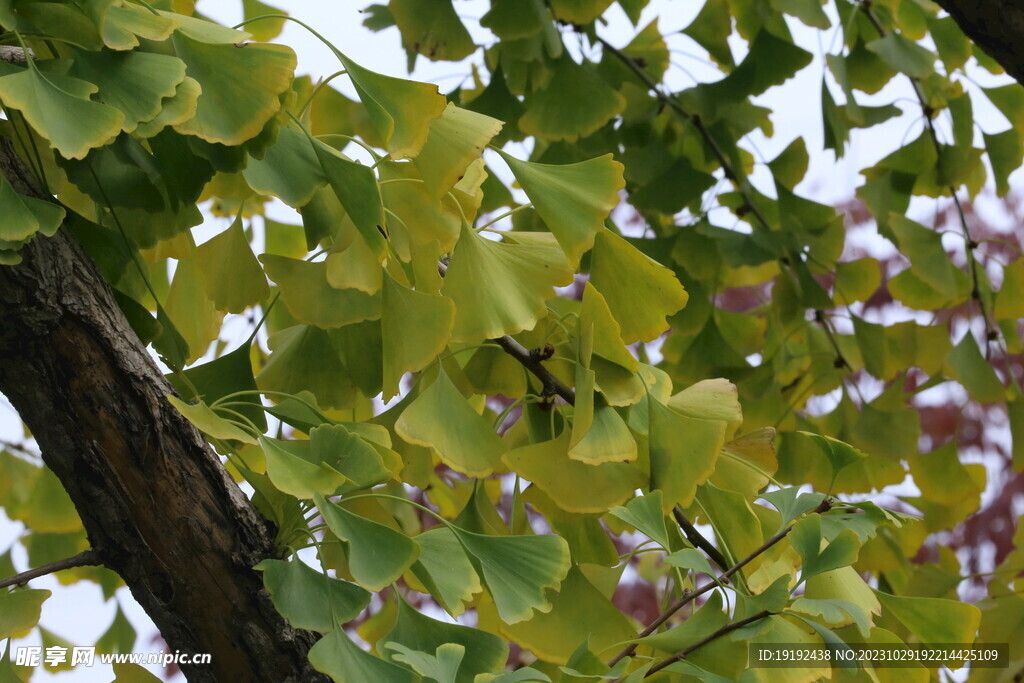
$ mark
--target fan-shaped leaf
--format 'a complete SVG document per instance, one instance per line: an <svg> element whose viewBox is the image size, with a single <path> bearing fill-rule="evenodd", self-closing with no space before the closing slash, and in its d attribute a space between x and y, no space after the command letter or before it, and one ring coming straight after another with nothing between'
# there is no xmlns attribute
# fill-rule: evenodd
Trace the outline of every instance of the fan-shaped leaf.
<svg viewBox="0 0 1024 683"><path fill-rule="evenodd" d="M196 248L195 257L208 295L218 309L234 313L239 313L265 299L270 294L266 278L252 251L244 232L240 214L229 228Z"/></svg>
<svg viewBox="0 0 1024 683"><path fill-rule="evenodd" d="M29 239L37 232L47 235L53 235L65 219L65 210L57 204L18 194L4 175L0 174L0 211L4 217L0 224L0 239L9 242L19 242Z"/></svg>
<svg viewBox="0 0 1024 683"><path fill-rule="evenodd" d="M354 289L339 290L331 287L327 280L327 265L323 262L310 262L262 253L260 258L269 277L279 286L284 303L295 319L324 328L339 327L362 321L379 319L381 314L381 297L379 293L373 295Z"/></svg>
<svg viewBox="0 0 1024 683"><path fill-rule="evenodd" d="M502 122L485 115L449 103L442 116L431 120L429 135L423 148L414 160L428 191L436 198L444 197L465 174L467 167L482 155L484 149L502 128Z"/></svg>
<svg viewBox="0 0 1024 683"><path fill-rule="evenodd" d="M330 676L335 683L364 683L371 681L382 683L418 683L422 679L413 672L365 652L352 642L345 634L343 629L336 628L310 648L308 658L315 669Z"/></svg>
<svg viewBox="0 0 1024 683"><path fill-rule="evenodd" d="M397 393L400 379L407 372L415 372L423 369L445 349L453 328L455 316L455 304L446 297L414 291L398 283L389 275L384 276L383 291L382 340L383 345L384 399L388 400Z"/></svg>
<svg viewBox="0 0 1024 683"><path fill-rule="evenodd" d="M572 269L559 248L538 240L527 241L518 233L512 238L521 243L510 241L496 242L483 238L464 223L445 278L443 293L457 303L453 341L476 342L530 329L548 313L544 301L554 295L553 287L568 285L573 279Z"/></svg>
<svg viewBox="0 0 1024 683"><path fill-rule="evenodd" d="M310 567L296 558L289 562L271 559L265 559L253 568L263 573L263 580L275 607L294 627L327 633L338 625L354 619L370 603L371 593L346 581L332 578Z"/></svg>
<svg viewBox="0 0 1024 683"><path fill-rule="evenodd" d="M334 493L347 481L346 477L333 468L330 464L318 461L311 452L308 441L286 441L261 437L260 441L265 457L267 474L273 484L278 490L301 499L312 499L319 494L329 495Z"/></svg>
<svg viewBox="0 0 1024 683"><path fill-rule="evenodd" d="M697 487L705 482L714 472L718 456L725 442L726 423L721 420L709 420L687 417L653 400L649 404L649 451L651 474L651 489L661 490L664 496L663 511L667 513L676 504L687 506L691 504Z"/></svg>
<svg viewBox="0 0 1024 683"><path fill-rule="evenodd" d="M419 548L415 541L404 534L385 525L353 513L321 497L317 497L316 503L328 526L335 535L348 543L348 567L355 581L369 590L379 591L394 581L417 560Z"/></svg>
<svg viewBox="0 0 1024 683"><path fill-rule="evenodd" d="M448 527L441 526L419 534L415 539L420 547L420 553L417 561L409 570L413 577L423 585L446 611L453 616L457 616L465 612L465 604L470 602L477 593L483 589L479 577L465 553L458 539Z"/></svg>
<svg viewBox="0 0 1024 683"><path fill-rule="evenodd" d="M491 475L500 465L500 460L505 448L504 443L494 431L489 421L473 410L442 368L433 383L414 400L402 413L395 425L396 432L406 441L412 444L430 448L451 468L468 476L481 478Z"/></svg>
<svg viewBox="0 0 1024 683"><path fill-rule="evenodd" d="M520 129L525 133L547 140L563 140L574 142L579 138L591 135L624 110L627 102L619 92L611 88L588 64L579 65L565 52L554 68L554 72L546 87L526 99L526 110L519 122ZM588 106L580 107L579 102L586 102Z"/></svg>

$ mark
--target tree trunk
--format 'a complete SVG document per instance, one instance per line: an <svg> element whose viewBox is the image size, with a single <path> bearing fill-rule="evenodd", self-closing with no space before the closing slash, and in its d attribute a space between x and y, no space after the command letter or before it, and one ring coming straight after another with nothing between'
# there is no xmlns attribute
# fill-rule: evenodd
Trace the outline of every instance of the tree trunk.
<svg viewBox="0 0 1024 683"><path fill-rule="evenodd" d="M252 566L273 553L273 530L247 500L198 431L170 406L163 395L173 392L116 305L108 285L74 239L62 230L53 238L38 237L22 250L22 264L0 267L0 390L9 398L38 441L44 459L67 490L103 563L119 574L158 627L172 652L212 654L212 665L182 666L189 681L276 683L327 680L310 668L305 655L317 636L293 628L277 613ZM23 195L42 196L7 141L0 139L0 169Z"/></svg>
<svg viewBox="0 0 1024 683"><path fill-rule="evenodd" d="M1024 83L1024 5L1018 0L936 0L956 21L967 36L985 51L990 56L1002 65L1009 75L1020 83Z"/></svg>

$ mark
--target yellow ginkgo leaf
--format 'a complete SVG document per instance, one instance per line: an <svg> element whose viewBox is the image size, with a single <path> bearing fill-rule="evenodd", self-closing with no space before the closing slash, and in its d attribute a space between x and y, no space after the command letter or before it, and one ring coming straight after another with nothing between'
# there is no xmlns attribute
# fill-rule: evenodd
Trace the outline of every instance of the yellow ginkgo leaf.
<svg viewBox="0 0 1024 683"><path fill-rule="evenodd" d="M311 262L263 253L260 258L269 277L279 286L282 298L289 311L298 321L314 325L321 328L335 328L367 320L378 320L381 314L381 298L379 292L371 295L356 289L334 289L329 283L327 277L327 266L325 262Z"/></svg>
<svg viewBox="0 0 1024 683"><path fill-rule="evenodd" d="M619 202L619 193L625 186L622 164L614 160L610 154L574 164L552 165L521 161L505 153L501 154L544 222L552 232L572 262L577 264L581 255L593 246L595 236L603 230L605 220L610 212Z"/></svg>
<svg viewBox="0 0 1024 683"><path fill-rule="evenodd" d="M502 122L480 113L461 108L449 103L442 116L431 121L429 135L423 148L414 160L428 191L436 198L442 198L465 174L466 168L481 155L485 147L501 130Z"/></svg>
<svg viewBox="0 0 1024 683"><path fill-rule="evenodd" d="M446 347L452 331L455 317L455 305L448 297L415 291L401 285L389 275L385 275L383 285L382 343L383 347L383 387L384 401L397 394L401 377L407 372L420 371L436 358Z"/></svg>
<svg viewBox="0 0 1024 683"><path fill-rule="evenodd" d="M457 308L453 341L476 342L530 329L548 313L544 301L554 295L553 287L569 285L573 280L573 270L558 247L542 233L524 233L515 235L516 242L487 240L464 223L445 278L443 293L454 300Z"/></svg>

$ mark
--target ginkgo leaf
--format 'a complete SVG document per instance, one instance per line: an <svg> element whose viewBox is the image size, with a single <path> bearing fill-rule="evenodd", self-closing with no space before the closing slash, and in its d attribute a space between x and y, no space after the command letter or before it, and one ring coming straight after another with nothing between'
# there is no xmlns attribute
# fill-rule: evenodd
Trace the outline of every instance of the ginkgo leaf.
<svg viewBox="0 0 1024 683"><path fill-rule="evenodd" d="M622 164L614 160L610 154L574 164L552 165L522 161L502 152L501 154L537 211L573 263L578 263L581 255L593 246L595 236L603 229L605 220L610 212L619 202L619 193L625 186Z"/></svg>
<svg viewBox="0 0 1024 683"><path fill-rule="evenodd" d="M348 567L355 581L369 590L379 591L393 582L417 560L419 548L415 541L404 534L385 525L353 513L319 496L315 502L329 528L340 539L348 543Z"/></svg>
<svg viewBox="0 0 1024 683"><path fill-rule="evenodd" d="M636 359L625 346L620 335L621 327L614 318L603 296L602 296L588 280L584 287L580 312L580 329L592 329L592 353L631 371L637 370L639 365Z"/></svg>
<svg viewBox="0 0 1024 683"><path fill-rule="evenodd" d="M409 571L413 578L421 584L447 612L454 617L462 614L473 597L483 589L479 577L454 534L448 527L440 526L422 533L414 538L420 547L420 553L416 563L412 565Z"/></svg>
<svg viewBox="0 0 1024 683"><path fill-rule="evenodd" d="M703 637L718 630L729 622L729 616L723 609L722 593L714 590L709 597L706 603L684 622L666 631L647 636L638 640L642 644L663 652L677 652L698 641Z"/></svg>
<svg viewBox="0 0 1024 683"><path fill-rule="evenodd" d="M446 108L446 100L438 91L437 86L379 74L364 68L340 53L335 52L347 71L373 125L388 151L394 158L415 157L423 147L428 137L429 125L432 120L441 116Z"/></svg>
<svg viewBox="0 0 1024 683"><path fill-rule="evenodd" d="M350 160L326 144L313 140L313 147L328 183L335 193L339 201L371 250L381 258L387 253L386 241L381 229L384 223L382 199L376 179L369 167Z"/></svg>
<svg viewBox="0 0 1024 683"><path fill-rule="evenodd" d="M407 665L419 674L430 680L439 681L443 683L455 683L466 650L464 646L454 643L445 643L437 647L433 655L418 650L414 650L396 642L387 642L384 647L392 652L392 659Z"/></svg>
<svg viewBox="0 0 1024 683"><path fill-rule="evenodd" d="M262 437L260 441L265 457L267 474L276 489L298 498L309 500L320 494L329 495L334 493L347 481L346 477L326 463L314 461L307 441L287 441Z"/></svg>
<svg viewBox="0 0 1024 683"><path fill-rule="evenodd" d="M232 422L220 416L204 402L198 402L193 404L187 403L175 396L168 394L166 398L185 418L201 431L216 439L235 440L251 444L257 444L256 437Z"/></svg>
<svg viewBox="0 0 1024 683"><path fill-rule="evenodd" d="M658 543L663 548L668 549L671 544L665 523L664 502L664 497L661 490L653 490L646 494L634 498L624 507L616 507L609 511L611 515L625 522Z"/></svg>
<svg viewBox="0 0 1024 683"><path fill-rule="evenodd" d="M545 660L566 665L582 641L595 652L601 652L634 636L635 630L629 619L585 576L578 566L574 566L569 572L558 593L552 599L552 608L550 612L536 615L527 622L501 626L501 633Z"/></svg>
<svg viewBox="0 0 1024 683"><path fill-rule="evenodd" d="M239 313L267 298L269 290L265 274L254 256L244 231L240 214L229 228L196 248L195 257L208 295L218 309L234 313Z"/></svg>
<svg viewBox="0 0 1024 683"><path fill-rule="evenodd" d="M300 208L308 204L327 181L311 139L302 132L283 126L278 129L277 140L267 150L262 159L250 159L243 173L246 181L256 192L275 196L294 208Z"/></svg>
<svg viewBox="0 0 1024 683"><path fill-rule="evenodd" d="M402 413L395 425L395 431L408 443L430 448L451 468L468 476L480 478L487 477L500 467L501 457L505 450L505 445L487 420L473 409L451 381L442 368L433 383L414 400Z"/></svg>
<svg viewBox="0 0 1024 683"><path fill-rule="evenodd" d="M290 48L280 45L251 43L238 46L234 44L213 44L196 40L179 31L171 37L176 56L186 63L188 76L199 82L202 88L195 117L175 125L175 130L183 134L195 135L209 142L227 145L238 145L258 135L266 123L281 107L279 96L290 88L296 64L296 55Z"/></svg>
<svg viewBox="0 0 1024 683"><path fill-rule="evenodd" d="M700 381L672 396L666 405L683 415L703 419L721 420L726 422L725 439L731 439L743 422L743 418L736 386L727 380L719 378Z"/></svg>
<svg viewBox="0 0 1024 683"><path fill-rule="evenodd" d="M551 79L543 89L526 98L525 102L526 110L519 122L520 129L525 133L546 140L563 140L574 142L595 132L625 109L626 100L619 92L611 88L594 70L589 64L579 65L566 52L556 64ZM579 102L586 102L587 106L580 107Z"/></svg>
<svg viewBox="0 0 1024 683"><path fill-rule="evenodd" d="M42 604L50 597L52 591L39 589L24 589L0 594L0 638L5 639L13 637L31 629L37 625L40 617Z"/></svg>
<svg viewBox="0 0 1024 683"><path fill-rule="evenodd" d="M124 113L123 130L133 132L139 123L154 119L162 108L164 99L174 96L186 75L186 64L173 56L135 51L76 51L70 75L80 78L97 85L99 101L114 107Z"/></svg>
<svg viewBox="0 0 1024 683"><path fill-rule="evenodd" d="M283 14L282 10L257 0L242 0L243 12L243 19L247 22L258 17L263 17L258 21L246 24L254 40L261 42L270 41L279 36L284 27L286 21L285 17L268 17L264 15L279 15Z"/></svg>
<svg viewBox="0 0 1024 683"><path fill-rule="evenodd" d="M551 7L555 18L565 22L580 25L587 24L603 14L606 9L611 5L612 0L552 0Z"/></svg>
<svg viewBox="0 0 1024 683"><path fill-rule="evenodd" d="M307 391L313 394L322 407L347 408L353 406L358 393L334 347L333 343L327 331L311 325L296 325L280 331L269 338L268 344L272 352L266 364L255 380L261 389L292 394Z"/></svg>
<svg viewBox="0 0 1024 683"><path fill-rule="evenodd" d="M449 197L439 201L430 195L414 164L410 162L391 162L385 161L378 166L381 183L381 194L388 213L389 234L402 258L406 258L406 252L413 251L416 247L435 241L439 244L439 253L449 253L460 235L460 217ZM401 236L408 245L402 243ZM436 270L436 261L432 267Z"/></svg>
<svg viewBox="0 0 1024 683"><path fill-rule="evenodd" d="M431 120L428 140L413 161L419 171L429 193L437 198L443 197L464 175L469 164L480 157L484 149L501 130L502 122L485 115L449 103L442 116Z"/></svg>
<svg viewBox="0 0 1024 683"><path fill-rule="evenodd" d="M330 252L325 260L327 281L335 289L356 289L371 295L380 291L383 281L384 270L377 255L373 252L361 236L357 236L345 249Z"/></svg>
<svg viewBox="0 0 1024 683"><path fill-rule="evenodd" d="M898 596L875 590L874 592L885 611L892 615L923 643L973 643L981 618L981 611L977 606L952 600L936 598Z"/></svg>
<svg viewBox="0 0 1024 683"><path fill-rule="evenodd" d="M566 286L573 281L573 270L559 248L537 241L528 243L519 233L511 237L524 243L496 242L483 238L464 223L446 274L443 293L456 302L456 316L452 341L476 342L530 329L548 313L544 301L554 295L554 286Z"/></svg>
<svg viewBox="0 0 1024 683"><path fill-rule="evenodd" d="M422 680L416 673L368 653L361 649L345 635L344 629L336 628L314 644L308 654L309 661L316 670L326 674L337 683L364 683L368 681L383 683L418 683Z"/></svg>
<svg viewBox="0 0 1024 683"><path fill-rule="evenodd" d="M407 372L420 371L436 358L446 347L453 328L455 316L455 304L447 297L415 291L401 285L389 275L384 276L382 303L383 308L382 325L384 400L388 400L398 392L400 379Z"/></svg>
<svg viewBox="0 0 1024 683"><path fill-rule="evenodd" d="M15 190L6 177L0 174L0 211L4 217L0 224L0 239L9 242L20 242L28 239L38 232L47 235L53 235L65 219L65 209L55 203L21 195Z"/></svg>
<svg viewBox="0 0 1024 683"><path fill-rule="evenodd" d="M205 354L211 342L218 337L224 316L224 311L218 311L213 301L208 298L197 259L192 257L179 260L165 302L165 310L187 345L189 350L186 362L192 363Z"/></svg>
<svg viewBox="0 0 1024 683"><path fill-rule="evenodd" d="M33 128L67 159L83 159L91 149L107 145L120 133L125 116L121 111L111 106L90 100L89 95L96 92L96 86L80 79L52 73L42 74L31 60L28 69L0 77L0 97L5 107L19 110Z"/></svg>
<svg viewBox="0 0 1024 683"><path fill-rule="evenodd" d="M396 644L413 650L431 652L446 644L457 644L465 649L465 655L453 683L472 683L477 674L503 669L508 656L509 646L498 636L476 629L460 625L441 622L420 613L403 599L399 599L397 618L393 628L379 640L378 647L390 649ZM398 659L393 654L391 659Z"/></svg>
<svg viewBox="0 0 1024 683"><path fill-rule="evenodd" d="M810 515L795 523L789 538L792 545L802 557L801 577L805 579L852 564L856 561L861 545L856 533L850 529L845 529L822 548L821 519L820 515Z"/></svg>
<svg viewBox="0 0 1024 683"><path fill-rule="evenodd" d="M1006 388L996 374L991 364L983 357L972 332L968 329L957 345L947 354L946 361L947 373L959 381L973 398L981 402L993 402L1005 400Z"/></svg>
<svg viewBox="0 0 1024 683"><path fill-rule="evenodd" d="M595 465L572 459L568 455L569 434L567 429L558 439L528 445L508 451L501 457L508 467L543 490L560 508L572 513L603 513L612 507L620 505L630 498L635 490L646 484L644 475L636 466L612 462Z"/></svg>
<svg viewBox="0 0 1024 683"><path fill-rule="evenodd" d="M381 293L370 295L355 289L338 290L330 286L327 279L327 265L323 262L311 262L263 253L260 258L269 277L279 286L283 300L288 309L297 320L324 328L339 327L362 321L379 319L381 314Z"/></svg>
<svg viewBox="0 0 1024 683"><path fill-rule="evenodd" d="M651 341L668 329L666 317L675 313L686 305L689 296L672 272L640 252L621 237L606 230L598 233L591 259L591 283L603 295L612 314L621 326L622 341L628 344L638 341Z"/></svg>
<svg viewBox="0 0 1024 683"><path fill-rule="evenodd" d="M392 478L393 474L385 464L377 448L383 446L369 442L343 425L335 424L317 427L309 432L311 453L313 460L325 463L343 475L352 485L347 485L341 492L368 488Z"/></svg>
<svg viewBox="0 0 1024 683"><path fill-rule="evenodd" d="M455 533L467 552L473 556L481 571L483 580L494 602L501 620L509 625L529 620L534 610L543 613L551 611L551 603L545 593L545 589L558 589L569 571L571 564L568 545L562 537L547 535L511 536L490 536L453 528Z"/></svg>
<svg viewBox="0 0 1024 683"><path fill-rule="evenodd" d="M407 50L421 54L433 61L459 61L469 56L476 48L472 38L460 19L452 5L452 0L392 0L387 6L401 32L403 45Z"/></svg>
<svg viewBox="0 0 1024 683"><path fill-rule="evenodd" d="M252 568L263 573L263 580L275 607L294 627L327 633L334 629L336 624L353 620L369 603L372 596L369 592L344 580L331 578L296 558L289 562L267 558Z"/></svg>
<svg viewBox="0 0 1024 683"><path fill-rule="evenodd" d="M609 406L602 396L594 391L594 371L587 369L580 369L577 374L575 406L568 455L570 459L592 466L614 462L628 462L637 459L637 446L624 420L613 407Z"/></svg>
<svg viewBox="0 0 1024 683"><path fill-rule="evenodd" d="M663 492L663 510L667 513L676 503L686 507L692 503L697 487L702 484L714 473L716 461L725 441L726 422L719 420L710 420L687 417L653 400L649 405L649 452L652 490L657 489Z"/></svg>
<svg viewBox="0 0 1024 683"><path fill-rule="evenodd" d="M139 123L135 129L134 134L140 138L152 138L169 126L173 126L192 118L196 113L198 106L198 99L202 91L201 85L193 78L186 76L176 89L174 96L164 99L160 110L154 118Z"/></svg>
<svg viewBox="0 0 1024 683"><path fill-rule="evenodd" d="M105 45L114 50L131 50L139 45L139 37L154 41L165 41L180 24L168 16L162 16L134 3L118 3L111 0L85 3L85 7L99 28Z"/></svg>

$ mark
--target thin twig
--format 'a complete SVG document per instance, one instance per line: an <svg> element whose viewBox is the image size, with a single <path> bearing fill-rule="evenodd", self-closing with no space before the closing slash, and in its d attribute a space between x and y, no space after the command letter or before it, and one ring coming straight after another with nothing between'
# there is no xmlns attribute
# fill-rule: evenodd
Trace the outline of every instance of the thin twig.
<svg viewBox="0 0 1024 683"><path fill-rule="evenodd" d="M0 589L11 586L22 585L33 579L67 569L84 566L97 566L102 564L98 551L90 549L68 558L22 572L18 574L0 580Z"/></svg>
<svg viewBox="0 0 1024 683"><path fill-rule="evenodd" d="M718 577L717 581L708 583L700 588L692 591L684 591L679 598L663 611L661 615L638 635L637 639L644 638L654 632L678 611L701 595L717 587L739 571L745 566L783 539L793 529L792 524L776 533L761 545ZM633 643L626 647L608 663L609 668L625 657L630 656L635 652L638 643ZM821 514L831 509L832 503L831 498L825 498L811 513L816 514Z"/></svg>
<svg viewBox="0 0 1024 683"><path fill-rule="evenodd" d="M543 365L543 361L551 357L554 352L553 346L547 345L543 348L529 350L508 334L490 341L499 346L541 381L543 387L541 395L548 397L559 396L570 405L574 405L574 390L566 385ZM440 261L438 265L438 270L442 277L447 273L448 265L445 261Z"/></svg>
<svg viewBox="0 0 1024 683"><path fill-rule="evenodd" d="M691 544L705 552L721 571L726 571L728 568L728 562L724 556L706 537L701 534L685 515L681 507L677 505L673 510L673 516Z"/></svg>
<svg viewBox="0 0 1024 683"><path fill-rule="evenodd" d="M773 613L767 610L763 610L755 614L735 622L725 625L702 639L655 665L646 673L645 678L683 659L695 650L727 634L751 623L772 615Z"/></svg>

